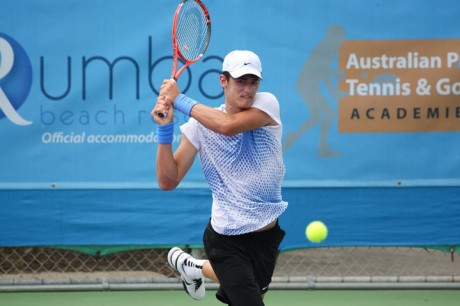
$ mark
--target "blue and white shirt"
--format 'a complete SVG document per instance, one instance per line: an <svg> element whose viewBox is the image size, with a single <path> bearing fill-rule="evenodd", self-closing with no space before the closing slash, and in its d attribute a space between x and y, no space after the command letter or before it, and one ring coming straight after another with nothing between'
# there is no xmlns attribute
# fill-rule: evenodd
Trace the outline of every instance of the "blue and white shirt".
<svg viewBox="0 0 460 306"><path fill-rule="evenodd" d="M211 220L211 224L216 232L225 235L237 235L255 231L270 223L283 213L288 204L282 200L281 187L285 171L282 155L281 137L282 133L282 124L280 118L279 104L275 96L269 93L263 92L257 94L252 107L257 108L265 112L278 124L240 133L230 137L209 130L193 118L181 126L181 131L194 146L198 150L205 176L211 189L213 197ZM218 109L225 111L224 104Z"/></svg>

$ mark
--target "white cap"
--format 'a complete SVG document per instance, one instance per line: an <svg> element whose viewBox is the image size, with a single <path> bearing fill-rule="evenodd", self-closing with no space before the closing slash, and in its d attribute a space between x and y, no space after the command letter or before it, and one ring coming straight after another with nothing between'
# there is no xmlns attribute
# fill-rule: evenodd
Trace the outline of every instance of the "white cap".
<svg viewBox="0 0 460 306"><path fill-rule="evenodd" d="M226 57L224 58L222 70L224 72L229 72L233 78L238 78L242 76L247 74L251 74L256 76L262 79L262 66L259 58L256 54L251 51L243 50L235 50L226 55Z"/></svg>

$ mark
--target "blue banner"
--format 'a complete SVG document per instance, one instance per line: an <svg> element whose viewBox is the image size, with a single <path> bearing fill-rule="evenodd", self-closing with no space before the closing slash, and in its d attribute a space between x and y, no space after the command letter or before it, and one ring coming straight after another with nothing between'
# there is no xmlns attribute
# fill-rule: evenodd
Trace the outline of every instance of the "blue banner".
<svg viewBox="0 0 460 306"><path fill-rule="evenodd" d="M185 71L179 80L182 91L209 106L221 105L223 93L218 81L223 57L233 49L251 49L260 56L263 66L263 79L260 90L273 92L280 101L286 174L284 188L290 206L284 217L289 225L284 249L310 245L298 230L314 218L327 220L333 233L342 233L327 241L332 245L394 244L399 245L454 244L460 242L458 231L441 232L439 225L460 229L460 176L460 30L457 26L460 6L456 0L360 1L289 1L281 5L275 2L234 0L230 3L206 0L212 22L211 43L204 57ZM201 230L209 217L211 201L198 159L177 191L165 193L157 189L155 173L156 136L155 125L150 116L162 80L170 77L172 66L171 21L178 1L73 1L19 1L5 0L0 11L0 141L2 152L0 163L0 231L0 245L87 244L130 244L201 243ZM201 224L185 235L171 219L171 206L190 215L190 222ZM189 119L177 113L174 146L180 142L179 125ZM111 229L121 224L128 229L121 240ZM351 213L359 233L345 231ZM33 223L38 221L39 235L32 234ZM199 201L199 214L189 206ZM425 224L427 230L419 230L418 222ZM405 225L410 216L415 223ZM382 219L374 214L382 211ZM433 210L440 218L434 220ZM82 216L77 222L72 216Z"/></svg>

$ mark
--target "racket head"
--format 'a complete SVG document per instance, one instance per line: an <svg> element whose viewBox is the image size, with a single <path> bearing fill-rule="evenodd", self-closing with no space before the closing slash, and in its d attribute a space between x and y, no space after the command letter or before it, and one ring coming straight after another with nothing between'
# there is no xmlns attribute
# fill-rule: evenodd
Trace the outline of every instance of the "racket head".
<svg viewBox="0 0 460 306"><path fill-rule="evenodd" d="M211 20L207 9L201 1L197 0L183 0L176 10L173 21L172 28L173 52L174 56L173 71L171 77L177 80L183 70L191 64L197 61L202 57L209 45L211 34ZM177 65L179 57L186 64L177 72Z"/></svg>

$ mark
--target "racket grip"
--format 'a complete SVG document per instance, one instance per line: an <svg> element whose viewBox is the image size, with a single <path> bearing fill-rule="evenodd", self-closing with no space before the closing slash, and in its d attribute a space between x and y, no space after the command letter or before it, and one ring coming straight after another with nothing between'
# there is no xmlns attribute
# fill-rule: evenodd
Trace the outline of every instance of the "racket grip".
<svg viewBox="0 0 460 306"><path fill-rule="evenodd" d="M166 117L166 113L158 112L157 111L156 115L161 118L165 118ZM177 78L175 76L171 76L170 80L174 80L172 81L177 82Z"/></svg>

